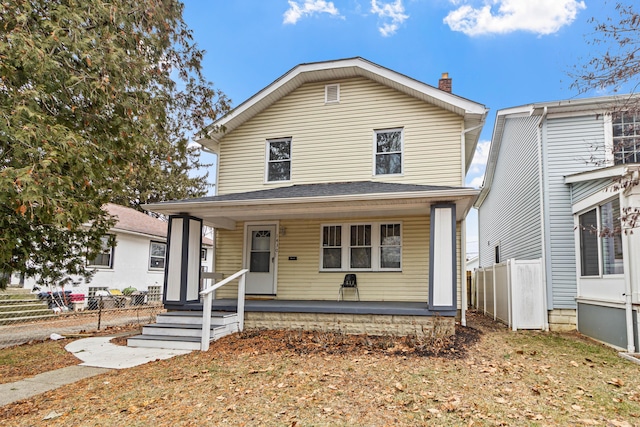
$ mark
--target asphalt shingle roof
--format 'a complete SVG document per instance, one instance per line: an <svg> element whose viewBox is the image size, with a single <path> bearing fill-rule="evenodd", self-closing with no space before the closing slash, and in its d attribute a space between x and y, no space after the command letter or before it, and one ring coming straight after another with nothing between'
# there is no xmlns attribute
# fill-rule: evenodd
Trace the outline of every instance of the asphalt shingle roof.
<svg viewBox="0 0 640 427"><path fill-rule="evenodd" d="M324 183L295 185L264 190L205 197L196 199L178 200L165 202L165 204L175 203L194 202L239 201L317 197L328 197L332 196L357 195L411 192L427 192L453 190L459 190L465 187L436 186L426 185L404 184L389 183L366 181L356 182Z"/></svg>

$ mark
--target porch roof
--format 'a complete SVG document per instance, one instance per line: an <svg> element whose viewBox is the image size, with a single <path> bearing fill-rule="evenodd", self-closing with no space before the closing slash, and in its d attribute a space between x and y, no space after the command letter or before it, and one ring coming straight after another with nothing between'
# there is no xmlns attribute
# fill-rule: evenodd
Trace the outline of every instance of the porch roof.
<svg viewBox="0 0 640 427"><path fill-rule="evenodd" d="M455 203L457 220L464 219L480 190L464 187L457 187L405 184L364 181L359 182L323 183L286 186L263 190L165 202L145 205L145 209L165 214L187 214L202 218L207 225L224 229L235 229L236 222L243 221L286 219L321 219L354 218L365 216L391 216L422 215L429 214L430 205L440 203Z"/></svg>

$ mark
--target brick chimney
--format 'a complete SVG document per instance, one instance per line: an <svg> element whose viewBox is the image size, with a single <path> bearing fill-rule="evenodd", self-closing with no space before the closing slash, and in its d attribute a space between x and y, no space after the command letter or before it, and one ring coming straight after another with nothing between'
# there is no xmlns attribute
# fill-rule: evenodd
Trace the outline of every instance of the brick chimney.
<svg viewBox="0 0 640 427"><path fill-rule="evenodd" d="M452 80L449 76L447 72L443 73L439 81L438 88L443 91L451 93L452 91Z"/></svg>

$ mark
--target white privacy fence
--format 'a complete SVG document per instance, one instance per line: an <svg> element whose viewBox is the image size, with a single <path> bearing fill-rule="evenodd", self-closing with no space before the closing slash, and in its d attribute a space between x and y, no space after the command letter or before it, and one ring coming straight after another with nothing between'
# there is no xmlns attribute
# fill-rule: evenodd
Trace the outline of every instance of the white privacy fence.
<svg viewBox="0 0 640 427"><path fill-rule="evenodd" d="M518 260L512 259L505 262L476 270L473 291L475 308L494 318L508 325L514 330L523 329L535 329L548 330L548 324L546 301L546 295L543 277L541 260Z"/></svg>

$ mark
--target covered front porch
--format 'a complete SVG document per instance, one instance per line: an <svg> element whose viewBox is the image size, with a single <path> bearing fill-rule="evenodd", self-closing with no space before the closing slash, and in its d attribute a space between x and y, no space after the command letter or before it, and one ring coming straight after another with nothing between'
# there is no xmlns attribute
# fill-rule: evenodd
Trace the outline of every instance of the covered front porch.
<svg viewBox="0 0 640 427"><path fill-rule="evenodd" d="M353 182L300 185L243 193L150 205L149 209L170 215L168 258L166 264L164 303L168 310L197 312L203 309L200 294L202 273L196 260L202 223L216 227L216 249L215 270L225 278L244 270L242 283L232 283L216 291L210 308L215 312L234 312L242 305L245 325L250 328L284 328L325 330L374 334L431 334L438 323L448 332L453 333L456 315L465 304L461 302L464 241L462 223L477 193L475 189L373 182ZM340 283L347 273L357 275L360 301L350 301L352 294L347 292L346 301L337 301Z"/></svg>

